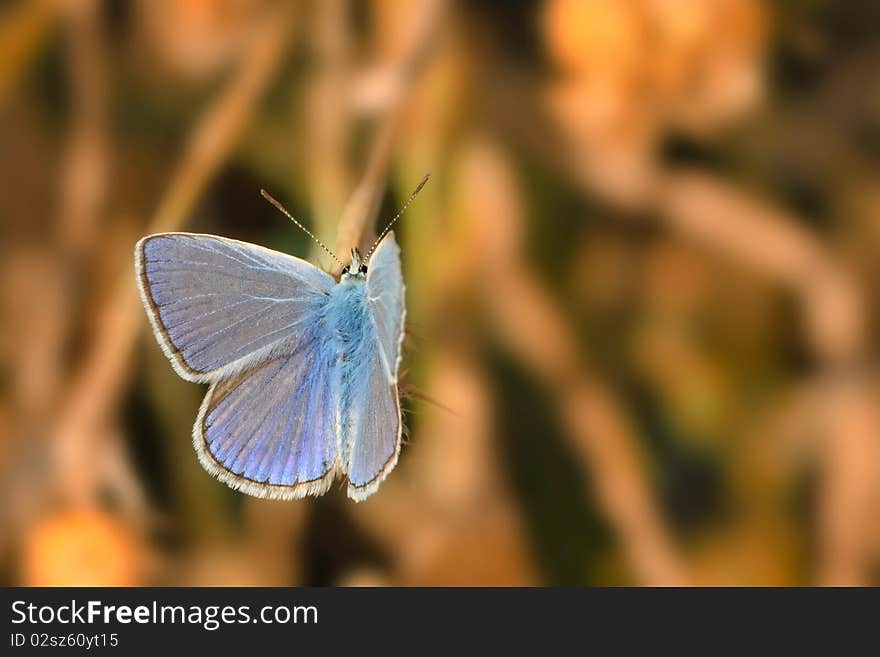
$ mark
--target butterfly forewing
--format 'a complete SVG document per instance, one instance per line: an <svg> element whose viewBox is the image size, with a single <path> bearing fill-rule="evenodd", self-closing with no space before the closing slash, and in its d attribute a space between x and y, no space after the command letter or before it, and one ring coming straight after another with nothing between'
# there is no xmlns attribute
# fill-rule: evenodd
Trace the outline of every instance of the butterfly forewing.
<svg viewBox="0 0 880 657"><path fill-rule="evenodd" d="M368 303L375 325L381 353L381 360L390 381L396 383L397 379L405 317L404 287L400 259L400 251L392 231L380 244L370 262L367 276L366 291Z"/></svg>
<svg viewBox="0 0 880 657"><path fill-rule="evenodd" d="M326 301L328 292L336 282L331 277L305 261L254 245L214 236L182 233L149 235L136 246L136 270L143 300L158 340L180 375L190 380L203 381L218 379L297 345L309 320Z"/></svg>

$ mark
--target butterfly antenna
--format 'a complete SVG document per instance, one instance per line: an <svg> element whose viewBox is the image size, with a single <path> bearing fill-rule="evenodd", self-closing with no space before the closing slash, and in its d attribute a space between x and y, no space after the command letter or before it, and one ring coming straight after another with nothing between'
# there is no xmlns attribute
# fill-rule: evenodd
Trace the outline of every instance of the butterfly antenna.
<svg viewBox="0 0 880 657"><path fill-rule="evenodd" d="M414 190L407 199L401 208L382 231L369 250L364 260L365 263L368 262L371 255L396 222L409 206L422 188L426 184L430 178L430 174L426 174Z"/></svg>
<svg viewBox="0 0 880 657"><path fill-rule="evenodd" d="M310 237L327 253L339 264L344 265L335 254L319 239L284 208L282 204L269 194L265 189L261 189L260 192L263 197L285 215Z"/></svg>

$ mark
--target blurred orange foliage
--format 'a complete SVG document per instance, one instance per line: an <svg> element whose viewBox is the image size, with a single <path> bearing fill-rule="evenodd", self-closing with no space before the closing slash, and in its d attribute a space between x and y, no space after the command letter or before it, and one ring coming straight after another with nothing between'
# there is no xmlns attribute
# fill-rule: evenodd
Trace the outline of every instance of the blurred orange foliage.
<svg viewBox="0 0 880 657"><path fill-rule="evenodd" d="M529 3L195 0L46 2L16 2L0 10L0 215L0 497L0 571L9 585L188 585L876 584L880 549L880 387L875 363L880 236L878 227L876 10L870 2L769 3L765 0L540 0ZM178 229L223 234L305 257L312 245L258 197L264 186L339 251L366 240L427 171L433 177L397 227L407 285L406 418L409 435L399 466L370 501L354 506L335 488L318 500L282 503L243 497L208 477L191 451L191 428L203 389L177 379L148 332L132 276L131 245L144 233Z"/></svg>
<svg viewBox="0 0 880 657"><path fill-rule="evenodd" d="M130 530L108 514L92 510L70 510L48 516L37 523L23 540L21 585L30 586L137 586L143 584L144 566L139 540Z"/></svg>

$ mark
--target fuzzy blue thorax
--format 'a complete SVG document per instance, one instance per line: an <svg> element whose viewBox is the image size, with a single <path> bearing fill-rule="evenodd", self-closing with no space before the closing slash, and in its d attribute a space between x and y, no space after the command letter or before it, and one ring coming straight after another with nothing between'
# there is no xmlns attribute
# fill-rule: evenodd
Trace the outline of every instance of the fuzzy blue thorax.
<svg viewBox="0 0 880 657"><path fill-rule="evenodd" d="M339 380L341 395L339 402L339 419L341 443L341 459L343 463L348 463L351 437L355 419L353 409L352 391L365 390L375 347L375 329L369 314L366 298L366 274L362 271L359 254L353 250L351 264L343 273L338 284L332 289L326 310L326 316L331 326L335 350L340 359Z"/></svg>

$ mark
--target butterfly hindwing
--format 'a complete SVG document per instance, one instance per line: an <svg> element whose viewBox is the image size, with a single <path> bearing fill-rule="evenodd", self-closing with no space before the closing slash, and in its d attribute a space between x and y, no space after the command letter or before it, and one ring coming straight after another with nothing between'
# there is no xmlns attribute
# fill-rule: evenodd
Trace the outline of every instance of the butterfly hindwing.
<svg viewBox="0 0 880 657"><path fill-rule="evenodd" d="M212 381L246 368L277 353L294 348L301 338L303 327L325 302L335 280L306 261L254 245L215 236L183 233L167 233L148 236L137 243L135 251L136 272L143 301L158 340L178 373L190 381Z"/></svg>
<svg viewBox="0 0 880 657"><path fill-rule="evenodd" d="M351 445L348 457L347 472L349 481L348 494L354 500L361 501L373 493L391 470L395 467L400 449L401 429L400 407L396 384L389 383L381 362L378 350L375 350L371 360L362 365L366 368L364 389L358 393L352 403L352 417L350 441Z"/></svg>
<svg viewBox="0 0 880 657"><path fill-rule="evenodd" d="M255 496L287 499L321 494L328 488L335 476L338 444L336 422L338 391L338 357L328 349L318 329L292 354L271 359L258 366L214 383L207 394L194 427L194 445L204 467L227 484Z"/></svg>

